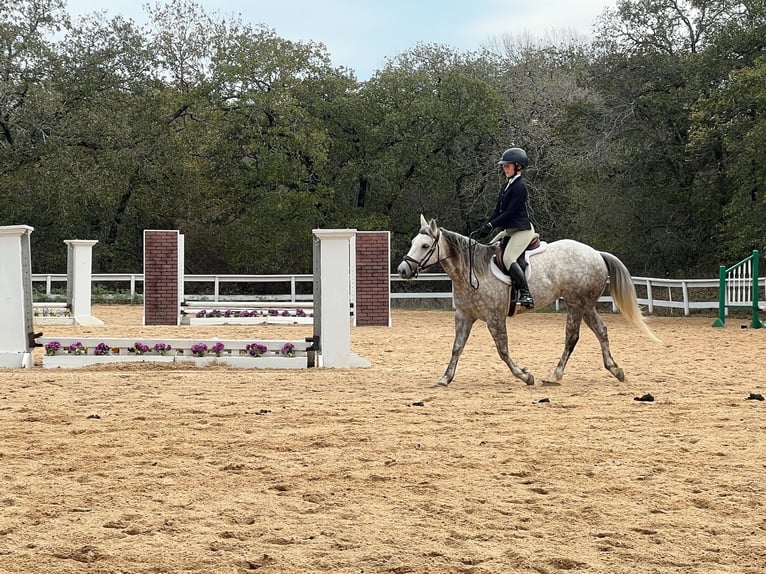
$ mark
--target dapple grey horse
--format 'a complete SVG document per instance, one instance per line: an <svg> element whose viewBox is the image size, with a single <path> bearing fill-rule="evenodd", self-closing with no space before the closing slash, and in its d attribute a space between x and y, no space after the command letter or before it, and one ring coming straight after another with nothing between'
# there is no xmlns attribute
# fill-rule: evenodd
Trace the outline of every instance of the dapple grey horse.
<svg viewBox="0 0 766 574"><path fill-rule="evenodd" d="M611 356L606 327L596 310L596 304L608 281L612 298L626 319L657 343L661 342L646 324L639 308L635 290L628 270L622 262L612 254L598 251L587 245L573 240L565 239L549 243L530 258L528 284L538 310L561 298L566 302L567 311L565 346L559 362L545 383L556 384L561 380L568 360L578 341L582 320L594 332L600 344L605 368L620 381L624 381L624 373ZM441 265L452 281L455 309L455 335L450 362L438 385L447 386L453 380L458 361L476 320L485 321L500 356L514 375L528 385L534 385L534 375L515 364L508 352L506 322L510 300L510 286L495 275L491 268L495 246L482 244L460 234L438 227L434 219L428 221L421 214L421 229L412 241L410 249L397 269L400 276L406 279L415 277L420 271L437 263ZM516 313L527 312L525 308L518 306Z"/></svg>

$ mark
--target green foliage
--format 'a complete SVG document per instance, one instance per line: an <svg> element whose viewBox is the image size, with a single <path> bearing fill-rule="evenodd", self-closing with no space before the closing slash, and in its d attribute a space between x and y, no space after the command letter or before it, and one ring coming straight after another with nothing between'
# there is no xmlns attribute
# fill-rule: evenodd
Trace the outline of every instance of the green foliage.
<svg viewBox="0 0 766 574"><path fill-rule="evenodd" d="M766 237L764 92L766 65L763 54L766 29L763 2L723 0L623 0L603 14L594 42L561 37L553 44L509 37L477 53L462 53L438 44L419 44L392 58L369 81L357 83L352 70L333 67L323 44L287 41L268 28L210 15L192 1L174 0L148 8L150 26L95 14L72 22L62 0L0 0L0 215L0 224L32 224L34 271L64 272L67 239L97 239L93 268L100 272L140 271L144 229L178 229L186 236L186 266L189 273L306 273L312 269L311 229L336 227L392 231L392 265L405 253L421 213L465 234L483 222L493 206L502 177L495 163L503 149L515 144L527 149L531 162L527 173L533 221L546 240L573 237L620 255L635 275L710 276L720 263L743 258Z"/></svg>
<svg viewBox="0 0 766 574"><path fill-rule="evenodd" d="M489 82L480 58L458 54L442 46L421 45L393 60L361 89L360 95L369 104L364 108L372 113L364 132L368 135L367 144L362 146L364 156L374 160L367 162L368 172L359 174L365 184L363 202L361 192L357 206L366 211L384 213L393 235L394 253L404 253L417 225L420 212L436 219L443 225L466 233L484 217L497 192L496 160L503 147L497 141L497 133L504 111L502 98Z"/></svg>
<svg viewBox="0 0 766 574"><path fill-rule="evenodd" d="M764 249L766 233L766 174L763 168L766 163L766 117L763 112L766 108L766 57L759 57L754 61L753 66L734 71L714 95L698 101L693 118L695 122L689 147L693 154L709 160L705 170L700 170L696 188L702 194L706 188L718 189L723 210L723 219L715 228L721 238L722 254L735 258L747 250Z"/></svg>

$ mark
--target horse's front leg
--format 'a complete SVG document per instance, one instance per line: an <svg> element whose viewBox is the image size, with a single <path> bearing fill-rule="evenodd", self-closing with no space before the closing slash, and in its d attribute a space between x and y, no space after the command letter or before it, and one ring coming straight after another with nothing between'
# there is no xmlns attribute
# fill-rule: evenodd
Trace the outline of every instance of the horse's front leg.
<svg viewBox="0 0 766 574"><path fill-rule="evenodd" d="M534 385L534 376L524 368L517 366L511 358L508 351L508 344L506 323L505 316L501 317L495 317L487 319L487 326L494 340L498 354L501 358L508 366L515 377L521 380L528 385Z"/></svg>
<svg viewBox="0 0 766 574"><path fill-rule="evenodd" d="M450 362L444 374L438 382L438 386L449 386L454 377L458 361L473 327L476 318L465 316L459 313L455 313L455 335Z"/></svg>

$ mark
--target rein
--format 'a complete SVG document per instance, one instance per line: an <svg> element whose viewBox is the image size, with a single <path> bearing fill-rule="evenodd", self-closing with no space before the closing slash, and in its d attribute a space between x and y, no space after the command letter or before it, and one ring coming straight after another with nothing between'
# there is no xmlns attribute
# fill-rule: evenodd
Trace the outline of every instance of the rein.
<svg viewBox="0 0 766 574"><path fill-rule="evenodd" d="M473 289L478 290L480 286L479 280L474 268L474 254L476 246L479 242L469 236L468 256L469 268L468 270L469 282L470 285Z"/></svg>
<svg viewBox="0 0 766 574"><path fill-rule="evenodd" d="M418 277L419 272L442 262L455 256L452 254L441 259L439 244L441 236L441 229L440 227L434 237L434 242L428 250L420 260L416 260L408 255L404 256L403 260L408 266L413 273L413 277ZM473 261L475 248L478 242L469 237L468 249L469 271L469 282L472 288L477 289L480 287L479 281L474 269ZM425 263L432 255L436 251L436 262L426 265Z"/></svg>

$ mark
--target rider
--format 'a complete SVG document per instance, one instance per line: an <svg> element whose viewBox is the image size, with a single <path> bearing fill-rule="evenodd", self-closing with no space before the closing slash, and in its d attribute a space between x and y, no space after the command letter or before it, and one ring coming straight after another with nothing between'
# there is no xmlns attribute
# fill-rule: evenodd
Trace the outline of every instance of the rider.
<svg viewBox="0 0 766 574"><path fill-rule="evenodd" d="M471 235L478 235L496 228L504 229L494 240L506 235L510 237L503 253L503 262L519 292L518 303L527 308L534 308L534 301L529 290L524 272L517 261L535 235L534 228L529 218L527 208L528 192L521 173L528 165L528 154L521 148L513 147L504 151L498 163L503 168L507 181L501 186L495 209L483 227Z"/></svg>

